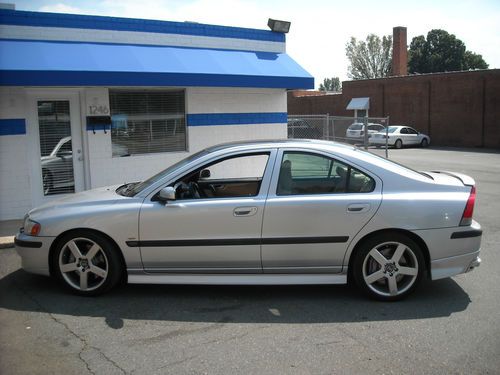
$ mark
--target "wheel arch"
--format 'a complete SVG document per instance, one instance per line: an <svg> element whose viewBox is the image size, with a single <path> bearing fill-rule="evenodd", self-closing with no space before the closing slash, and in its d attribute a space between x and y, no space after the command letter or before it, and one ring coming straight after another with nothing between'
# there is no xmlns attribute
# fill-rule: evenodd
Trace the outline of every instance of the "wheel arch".
<svg viewBox="0 0 500 375"><path fill-rule="evenodd" d="M405 235L418 244L421 249L425 260L425 266L428 276L430 273L430 255L429 250L424 240L419 236L413 232L405 229L397 228L386 228L368 233L358 240L349 255L348 267L347 271L348 281L352 279L352 267L355 256L363 244L365 242L372 237L382 234L393 233L397 233Z"/></svg>
<svg viewBox="0 0 500 375"><path fill-rule="evenodd" d="M63 232L59 234L51 244L48 256L49 270L50 275L53 276L54 274L53 265L53 261L52 261L54 253L60 244L63 237L73 232L78 233L85 232L89 233L89 232L103 237L107 239L113 246L119 257L123 272L122 278L126 278L126 265L123 253L115 240L104 232L95 229L89 228L73 228Z"/></svg>

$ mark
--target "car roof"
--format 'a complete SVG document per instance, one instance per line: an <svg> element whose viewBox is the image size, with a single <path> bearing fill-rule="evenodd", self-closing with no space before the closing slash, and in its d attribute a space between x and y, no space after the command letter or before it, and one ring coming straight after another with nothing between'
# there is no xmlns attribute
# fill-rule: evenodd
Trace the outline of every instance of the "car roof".
<svg viewBox="0 0 500 375"><path fill-rule="evenodd" d="M343 150L353 150L357 149L353 145L348 145L331 141L308 139L272 139L270 140L261 140L239 141L220 144L209 147L204 151L211 152L232 149L265 148L294 147L314 148L314 146L342 149Z"/></svg>

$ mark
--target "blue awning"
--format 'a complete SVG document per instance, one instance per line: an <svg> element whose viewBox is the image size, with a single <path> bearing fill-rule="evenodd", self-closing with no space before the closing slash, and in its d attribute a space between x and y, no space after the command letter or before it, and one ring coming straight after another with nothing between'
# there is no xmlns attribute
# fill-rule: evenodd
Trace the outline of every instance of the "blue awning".
<svg viewBox="0 0 500 375"><path fill-rule="evenodd" d="M0 86L178 86L182 87L197 86L278 88L292 89L307 89L314 88L314 78L285 53L259 52L156 46L63 42L0 40Z"/></svg>

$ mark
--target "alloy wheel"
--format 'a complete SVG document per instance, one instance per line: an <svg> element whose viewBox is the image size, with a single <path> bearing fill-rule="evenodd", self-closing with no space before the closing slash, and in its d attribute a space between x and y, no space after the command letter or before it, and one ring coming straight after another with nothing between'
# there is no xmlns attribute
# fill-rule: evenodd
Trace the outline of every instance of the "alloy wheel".
<svg viewBox="0 0 500 375"><path fill-rule="evenodd" d="M370 250L363 261L362 270L363 279L369 289L377 295L385 297L391 297L398 296L409 290L416 281L419 273L419 265L417 257L412 249L408 246L399 242L386 242L376 246Z"/></svg>
<svg viewBox="0 0 500 375"><path fill-rule="evenodd" d="M72 239L65 244L59 254L58 264L63 278L70 286L80 291L92 291L100 287L106 281L109 270L109 264L107 256L101 247L94 241L90 239L81 237Z"/></svg>

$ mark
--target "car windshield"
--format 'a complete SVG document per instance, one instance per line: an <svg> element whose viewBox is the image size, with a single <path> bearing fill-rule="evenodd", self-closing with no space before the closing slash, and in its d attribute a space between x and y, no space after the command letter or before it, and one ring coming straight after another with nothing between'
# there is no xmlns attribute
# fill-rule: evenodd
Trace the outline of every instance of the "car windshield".
<svg viewBox="0 0 500 375"><path fill-rule="evenodd" d="M354 124L350 126L349 129L350 130L360 130L364 127L363 126L362 124Z"/></svg>
<svg viewBox="0 0 500 375"><path fill-rule="evenodd" d="M210 150L205 149L183 159L144 181L125 185L122 186L117 189L117 193L126 196L132 197L154 184L173 171L178 168L180 168L188 164L192 161L201 156L207 154Z"/></svg>
<svg viewBox="0 0 500 375"><path fill-rule="evenodd" d="M393 133L399 128L396 126L389 126L388 129L388 133Z"/></svg>

